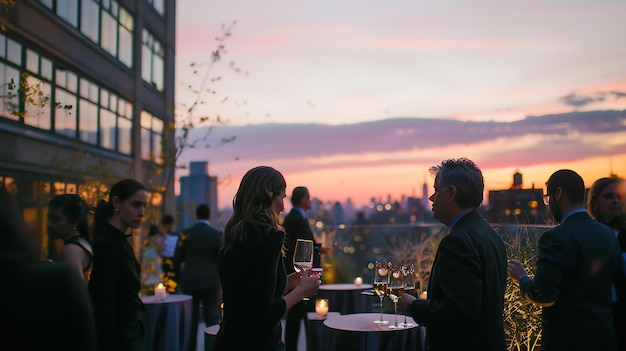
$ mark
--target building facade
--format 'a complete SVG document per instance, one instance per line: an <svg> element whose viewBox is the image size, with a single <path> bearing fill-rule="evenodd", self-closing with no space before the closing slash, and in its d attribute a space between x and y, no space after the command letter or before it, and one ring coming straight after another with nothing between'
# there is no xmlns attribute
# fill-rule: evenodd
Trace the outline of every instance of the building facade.
<svg viewBox="0 0 626 351"><path fill-rule="evenodd" d="M177 204L178 228L182 230L190 227L196 223L195 212L197 206L201 204L207 204L211 212L211 221L217 228L222 221L219 215L217 200L217 177L209 175L208 162L203 161L197 162L190 162L189 175L180 177L180 189Z"/></svg>
<svg viewBox="0 0 626 351"><path fill-rule="evenodd" d="M533 186L529 189L523 189L522 184L522 174L516 171L513 176L513 183L509 189L489 191L488 196L489 209L487 213L487 218L491 223L498 224L530 224L541 225L550 224L551 218L548 213L548 209L543 202L542 198L543 194L543 189L537 189Z"/></svg>
<svg viewBox="0 0 626 351"><path fill-rule="evenodd" d="M46 229L46 204L52 196L64 193L78 193L91 205L106 197L108 189L117 180L128 178L140 179L151 191L150 209L157 212L163 206L174 212L173 172L167 151L175 149L173 139L168 137L174 123L175 49L175 0L22 0L3 9L0 45L0 180L17 199L27 222L37 234L44 257L48 248ZM146 220L156 224L158 215L149 212Z"/></svg>

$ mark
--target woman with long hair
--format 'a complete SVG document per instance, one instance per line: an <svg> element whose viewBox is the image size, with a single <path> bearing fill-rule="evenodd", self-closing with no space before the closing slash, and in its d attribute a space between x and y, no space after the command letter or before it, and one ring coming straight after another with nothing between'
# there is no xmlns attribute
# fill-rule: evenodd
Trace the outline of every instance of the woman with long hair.
<svg viewBox="0 0 626 351"><path fill-rule="evenodd" d="M78 272L83 276L86 284L89 280L93 259L93 253L90 241L90 236L87 219L88 208L86 204L80 196L73 194L62 194L54 197L49 203L47 221L47 231L51 239L62 239L64 244L61 256L61 261L66 262L77 268Z"/></svg>
<svg viewBox="0 0 626 351"><path fill-rule="evenodd" d="M94 219L94 241L93 245L94 257L92 274L89 283L89 290L92 300L96 322L97 342L100 351L116 350L120 351L141 350L143 346L143 335L144 329L140 318L144 308L138 294L140 289L140 267L128 239L131 235L131 230L139 228L143 219L148 199L148 189L140 182L132 179L126 179L118 182L111 188L108 201L101 200L96 209Z"/></svg>
<svg viewBox="0 0 626 351"><path fill-rule="evenodd" d="M248 171L244 176L233 201L233 213L224 229L224 245L219 254L219 271L223 294L224 315L216 339L214 350L283 350L281 319L287 310L305 298L316 294L320 284L320 279L305 273L286 275L283 259L283 249L284 231L279 224L279 213L284 210L286 183L281 173L271 167L259 166Z"/></svg>
<svg viewBox="0 0 626 351"><path fill-rule="evenodd" d="M595 181L588 193L587 210L595 219L607 225L612 228L618 241L623 257L626 258L626 182L623 178L612 177L610 178L601 178ZM619 351L626 351L626 302L623 297L619 300L614 293L613 305L615 333ZM626 294L626 290L622 293Z"/></svg>

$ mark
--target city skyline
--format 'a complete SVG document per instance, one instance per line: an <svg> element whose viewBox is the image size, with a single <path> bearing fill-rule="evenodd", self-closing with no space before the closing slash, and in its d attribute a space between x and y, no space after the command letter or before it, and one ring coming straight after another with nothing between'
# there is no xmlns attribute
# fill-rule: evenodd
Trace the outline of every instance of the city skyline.
<svg viewBox="0 0 626 351"><path fill-rule="evenodd" d="M626 174L626 135L624 117L626 99L626 37L626 3L615 0L592 2L560 0L548 3L504 3L493 0L419 3L401 0L390 3L365 3L353 0L306 3L278 0L262 3L251 3L240 0L207 3L197 0L187 0L177 5L177 102L189 101L186 86L197 87L215 44L214 38L221 35L220 25L236 20L222 65L215 66L211 77L221 77L208 87L215 95L209 94L193 115L222 119L227 125L215 127L210 149L197 149L184 155L180 164L201 160L210 161L209 174L219 177L219 207L229 206L244 171L261 163L279 169L287 178L288 194L295 185L306 185L320 198L342 202L349 197L357 204L364 203L372 196L411 194L414 187L420 196L423 180L433 187L428 167L448 158L469 157L483 169L487 189L503 189L510 185L512 175L518 168L524 175L524 187L541 187L553 170L571 168L582 174L588 187L597 178L613 173ZM219 137L236 135L236 141L218 148ZM590 114L580 119L563 120L563 116L577 112ZM603 111L616 111L612 117L603 116L602 123L593 121ZM233 73L228 67L231 62L249 75ZM419 126L406 126L419 119Z"/></svg>

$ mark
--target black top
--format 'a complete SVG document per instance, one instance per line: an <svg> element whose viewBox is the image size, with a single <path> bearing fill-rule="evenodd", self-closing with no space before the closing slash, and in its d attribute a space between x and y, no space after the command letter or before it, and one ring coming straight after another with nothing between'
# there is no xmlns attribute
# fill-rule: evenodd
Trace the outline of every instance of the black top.
<svg viewBox="0 0 626 351"><path fill-rule="evenodd" d="M503 314L505 289L507 277L506 264L506 251L503 241L497 233L477 211L471 211L463 217L441 241L434 260L428 291L428 300L415 300L411 305L411 314L416 322L426 327L428 350L506 351Z"/></svg>
<svg viewBox="0 0 626 351"><path fill-rule="evenodd" d="M52 264L46 263L21 263L0 261L2 268L2 287L0 291L0 301L2 301L2 311L0 317L0 350L48 350L71 351L92 351L96 350L95 337L95 329L91 304L85 285L75 268L65 263Z"/></svg>
<svg viewBox="0 0 626 351"><path fill-rule="evenodd" d="M139 297L140 283L140 266L135 257L127 235L107 223L95 231L93 248L94 256L93 268L88 286L93 304L96 323L99 350L134 350L136 345L140 344L142 339L140 316L143 310L143 304Z"/></svg>
<svg viewBox="0 0 626 351"><path fill-rule="evenodd" d="M539 241L537 267L534 279L523 278L519 281L522 294L539 303L555 302L551 307L543 307L543 321L542 348L546 350L613 350L614 344L612 312L612 282L622 275L622 260L619 247L611 228L592 219L587 212L572 214L564 223L543 233Z"/></svg>
<svg viewBox="0 0 626 351"><path fill-rule="evenodd" d="M274 228L268 228L263 232L250 228L247 234L248 241L244 244L233 246L227 250L221 249L219 259L219 272L223 291L224 315L216 339L214 350L241 350L272 351L282 349L283 344L281 340L282 330L280 321L286 310L286 304L282 297L286 284L286 275L281 252L284 237L284 233Z"/></svg>
<svg viewBox="0 0 626 351"><path fill-rule="evenodd" d="M73 236L63 241L65 245L75 245L83 249L87 255L89 259L88 263L83 267L83 274L87 275L91 269L93 264L93 254L91 246L88 241L84 238L80 236Z"/></svg>

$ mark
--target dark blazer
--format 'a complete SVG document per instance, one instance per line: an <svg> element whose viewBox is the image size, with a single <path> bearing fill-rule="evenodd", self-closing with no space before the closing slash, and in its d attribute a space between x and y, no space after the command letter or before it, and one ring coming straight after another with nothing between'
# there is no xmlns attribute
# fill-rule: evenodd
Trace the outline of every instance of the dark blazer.
<svg viewBox="0 0 626 351"><path fill-rule="evenodd" d="M297 239L313 240L315 246L316 245L313 234L308 221L306 220L298 210L292 208L290 212L284 217L283 226L286 232L284 245L285 249L285 256L284 261L287 274L293 273L295 271L293 267L293 256ZM314 257L313 267L321 267L320 262L319 245L315 252Z"/></svg>
<svg viewBox="0 0 626 351"><path fill-rule="evenodd" d="M174 259L175 263L176 271L180 273L179 277L181 288L185 291L197 291L220 290L219 276L217 264L218 254L223 242L223 236L222 232L205 223L197 223L193 226L183 231L183 234L175 251ZM185 264L181 272L180 267L183 262Z"/></svg>
<svg viewBox="0 0 626 351"><path fill-rule="evenodd" d="M286 311L286 303L282 297L286 284L286 275L281 252L284 237L283 233L275 228L268 227L264 229L249 227L246 234L247 241L221 250L219 260L220 277L223 289L224 316L217 334L213 351L220 351L224 350L233 351L265 351L284 350L284 345L281 340L282 333L281 320Z"/></svg>
<svg viewBox="0 0 626 351"><path fill-rule="evenodd" d="M428 351L454 350L501 351L506 350L503 318L504 298L507 277L506 264L506 250L502 239L480 214L474 210L464 216L441 241L433 264L428 291L428 300L414 300L409 309L411 314L416 321L426 327Z"/></svg>
<svg viewBox="0 0 626 351"><path fill-rule="evenodd" d="M520 282L520 288L523 295L540 304L555 302L552 306L542 308L543 321L542 350L548 351L561 350L613 350L615 346L612 311L612 283L620 272L621 258L619 246L610 228L592 219L587 212L572 214L564 223L545 232L539 240L539 254L534 279L523 277Z"/></svg>

